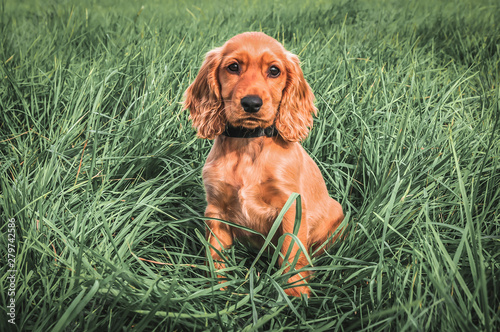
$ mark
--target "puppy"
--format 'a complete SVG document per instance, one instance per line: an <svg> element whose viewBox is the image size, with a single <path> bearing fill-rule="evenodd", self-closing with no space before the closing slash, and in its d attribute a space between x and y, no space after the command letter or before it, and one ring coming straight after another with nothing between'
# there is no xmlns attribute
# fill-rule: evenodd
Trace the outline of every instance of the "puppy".
<svg viewBox="0 0 500 332"><path fill-rule="evenodd" d="M318 167L298 142L307 137L316 109L313 103L314 96L302 73L297 56L287 51L278 41L261 32L248 32L233 37L220 47L208 52L196 78L185 92L184 109L189 109L190 117L199 137L214 140L214 144L208 156L202 173L206 194L207 206L205 212L205 217L225 220L258 231L263 237L215 220L208 220L206 235L211 247L210 254L214 260L216 270L225 267L219 254L232 245L235 239L257 246L262 245L280 211L292 193L299 193L301 197L301 221L297 236L304 247L317 255L336 239L339 233L332 236L344 218L340 204L329 196L324 180ZM309 263L297 243L288 235L293 233L296 210L295 201L285 214L274 240L275 244L280 236L285 235L281 249L280 264L287 264L286 272L294 264L297 271ZM302 271L288 280L295 286L284 290L287 294L295 296L311 295L306 280L310 273Z"/></svg>

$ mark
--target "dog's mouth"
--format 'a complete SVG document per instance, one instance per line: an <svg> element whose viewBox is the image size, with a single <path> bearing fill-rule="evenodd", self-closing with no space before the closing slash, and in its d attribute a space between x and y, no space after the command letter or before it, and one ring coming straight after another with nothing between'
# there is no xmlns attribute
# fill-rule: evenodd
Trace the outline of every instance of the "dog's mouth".
<svg viewBox="0 0 500 332"><path fill-rule="evenodd" d="M251 116L240 119L234 123L230 124L236 127L241 127L251 129L259 128L264 128L269 127L272 123L272 121L267 121L263 119Z"/></svg>
<svg viewBox="0 0 500 332"><path fill-rule="evenodd" d="M245 126L249 126L258 127L259 125L262 121L261 119L254 117L249 117L241 120L241 125L247 127Z"/></svg>
<svg viewBox="0 0 500 332"><path fill-rule="evenodd" d="M226 112L226 117L230 125L236 127L240 127L249 129L262 128L267 128L273 124L274 120L273 112L269 109L265 107L260 108L258 111L253 113L249 112L245 112L243 108L239 107L234 107L234 105L227 105Z"/></svg>

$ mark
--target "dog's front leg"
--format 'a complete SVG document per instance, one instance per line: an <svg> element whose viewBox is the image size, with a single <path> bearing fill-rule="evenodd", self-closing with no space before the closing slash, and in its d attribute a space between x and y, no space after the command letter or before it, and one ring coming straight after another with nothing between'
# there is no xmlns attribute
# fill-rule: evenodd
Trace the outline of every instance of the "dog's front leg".
<svg viewBox="0 0 500 332"><path fill-rule="evenodd" d="M225 250L231 247L233 243L233 236L231 231L228 225L216 220L208 220L206 223L206 239L210 245L209 252L214 262L214 266L216 271L226 268L222 258L219 253L221 253ZM208 205L204 215L208 218L212 218L223 219L217 207L213 205ZM218 277L222 277L219 274Z"/></svg>
<svg viewBox="0 0 500 332"><path fill-rule="evenodd" d="M279 260L281 265L288 264L292 267L295 262L295 270L299 270L309 264L306 257L295 240L292 236L286 235L283 242L281 249L282 258ZM294 287L286 289L285 292L289 295L300 297L302 293L310 296L311 291L306 282L307 278L311 273L307 271L303 271L289 278L288 282L295 285ZM295 202L285 214L282 221L282 226L281 230L283 234L293 234L295 221ZM302 214L302 221L299 229L297 233L297 237L307 250L308 240L305 212L303 209ZM289 271L291 267L286 267L285 272Z"/></svg>

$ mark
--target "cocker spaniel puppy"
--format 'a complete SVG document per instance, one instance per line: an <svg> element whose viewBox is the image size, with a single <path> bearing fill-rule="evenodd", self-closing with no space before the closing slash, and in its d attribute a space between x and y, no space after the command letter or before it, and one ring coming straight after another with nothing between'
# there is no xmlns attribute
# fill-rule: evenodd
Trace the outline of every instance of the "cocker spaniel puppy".
<svg viewBox="0 0 500 332"><path fill-rule="evenodd" d="M326 250L325 242L332 243L338 235L332 235L344 218L340 204L329 196L325 183L318 167L299 143L306 137L313 122L312 114L317 114L313 102L314 96L302 73L297 56L287 51L279 42L263 33L249 32L234 36L222 46L211 51L207 55L194 82L186 89L184 107L190 111L190 118L200 138L215 139L202 173L206 194L207 205L205 217L225 220L247 227L267 236L276 218L292 193L300 193L302 211L300 227L297 236L305 248L317 255ZM211 246L210 253L214 260L216 269L225 268L219 253L232 245L235 239L257 246L262 246L265 238L216 220L208 220L206 235ZM297 270L308 264L308 260L292 236L286 235L281 249L280 264L294 264ZM310 273L302 270L288 280L295 285L285 290L288 295L310 294L310 290L305 281ZM284 216L274 239L275 244L280 236L293 233L296 209L294 203Z"/></svg>

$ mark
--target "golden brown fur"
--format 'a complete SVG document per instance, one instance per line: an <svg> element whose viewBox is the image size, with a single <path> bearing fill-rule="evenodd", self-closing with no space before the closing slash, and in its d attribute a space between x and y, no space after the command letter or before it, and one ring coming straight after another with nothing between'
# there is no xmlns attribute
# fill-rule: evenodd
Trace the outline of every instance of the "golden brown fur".
<svg viewBox="0 0 500 332"><path fill-rule="evenodd" d="M326 186L319 169L299 143L306 137L313 122L312 115L317 112L313 104L314 96L302 73L297 56L285 50L278 41L262 33L252 32L238 35L232 38L221 47L209 52L195 80L187 89L184 107L190 110L190 117L201 138L216 139L202 172L207 202L205 217L226 220L250 228L267 235L276 217L291 194L295 192L301 194L302 208L302 218L298 236L303 245L310 249L328 241L343 219L342 208L338 202L329 197ZM262 245L262 237L211 219L207 224L207 237L212 247L210 251L218 269L224 267L217 252L230 247L236 238L255 245ZM274 137L235 138L222 135L227 125L252 129L257 127L265 128L274 124L280 135ZM311 294L303 278L308 277L303 274L290 278L290 282L297 282L297 287L285 289L289 295ZM284 216L278 236L293 232L296 208L292 206ZM243 109L241 99L247 96L258 96L263 103L258 111L250 113ZM295 268L299 269L307 265L307 259L294 243L288 260L290 264L299 255ZM292 237L286 236L281 251L284 257L291 245ZM273 75L278 67L279 75ZM239 67L239 72L230 70Z"/></svg>

